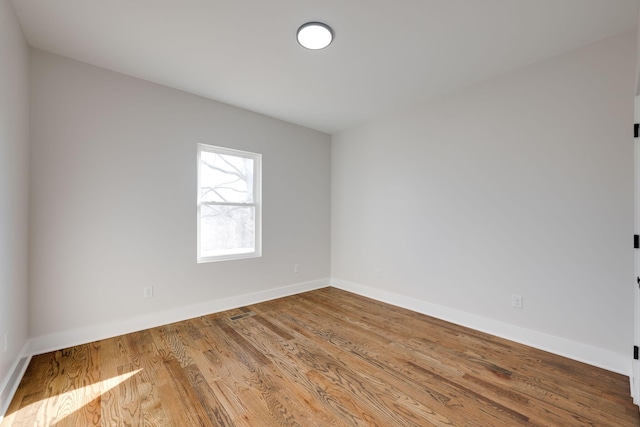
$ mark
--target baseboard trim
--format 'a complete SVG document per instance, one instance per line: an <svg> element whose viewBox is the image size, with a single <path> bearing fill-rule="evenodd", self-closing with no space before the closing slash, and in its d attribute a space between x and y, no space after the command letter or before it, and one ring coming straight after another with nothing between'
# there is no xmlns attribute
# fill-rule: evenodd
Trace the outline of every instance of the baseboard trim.
<svg viewBox="0 0 640 427"><path fill-rule="evenodd" d="M113 322L94 325L86 327L63 331L48 335L32 338L28 341L26 354L35 355L70 347L150 328L164 325L218 312L288 296L329 286L329 278L320 279L242 295L204 302L192 305L120 320Z"/></svg>
<svg viewBox="0 0 640 427"><path fill-rule="evenodd" d="M275 299L330 286L437 318L523 344L631 377L631 361L623 355L614 352L524 328L394 293L336 278L331 279L327 278L221 299L134 317L113 322L64 331L30 339L25 345L20 357L15 363L0 392L0 423L25 371L31 356L150 328L160 326L209 314Z"/></svg>
<svg viewBox="0 0 640 427"><path fill-rule="evenodd" d="M618 353L521 327L427 302L422 300L335 278L331 278L331 282L334 287L370 298L414 311L463 326L526 345L627 376L631 378L632 372L630 358Z"/></svg>
<svg viewBox="0 0 640 427"><path fill-rule="evenodd" d="M27 342L23 347L19 357L17 358L0 388L0 422L1 424L15 393L24 374L28 366L31 356L27 354Z"/></svg>

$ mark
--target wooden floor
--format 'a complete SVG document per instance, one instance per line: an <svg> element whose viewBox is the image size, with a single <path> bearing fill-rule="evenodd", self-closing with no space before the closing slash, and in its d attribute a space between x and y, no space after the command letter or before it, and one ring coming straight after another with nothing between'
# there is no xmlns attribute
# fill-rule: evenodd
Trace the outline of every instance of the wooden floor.
<svg viewBox="0 0 640 427"><path fill-rule="evenodd" d="M629 378L332 288L328 288L45 354L33 358L1 426L202 426L494 426L640 426L639 409L630 402Z"/></svg>

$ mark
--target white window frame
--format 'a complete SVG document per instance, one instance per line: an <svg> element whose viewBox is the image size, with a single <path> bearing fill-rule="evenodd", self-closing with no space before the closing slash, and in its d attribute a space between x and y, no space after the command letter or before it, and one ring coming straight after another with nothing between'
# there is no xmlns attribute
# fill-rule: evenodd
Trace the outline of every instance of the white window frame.
<svg viewBox="0 0 640 427"><path fill-rule="evenodd" d="M197 143L197 262L202 263L262 257L262 193L261 189L262 185L262 156L261 154L205 144ZM237 252L223 255L209 256L203 256L201 253L201 226L200 222L201 212L201 207L206 205L225 206L253 206L255 209L255 250L251 252ZM253 177L254 203L205 202L201 200L200 195L201 167L201 152L208 152L252 159L254 166Z"/></svg>

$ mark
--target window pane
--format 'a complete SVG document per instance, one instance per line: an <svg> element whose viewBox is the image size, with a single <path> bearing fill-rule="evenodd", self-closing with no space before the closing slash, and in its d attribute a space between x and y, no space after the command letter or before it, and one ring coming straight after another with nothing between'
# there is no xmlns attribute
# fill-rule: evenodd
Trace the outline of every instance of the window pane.
<svg viewBox="0 0 640 427"><path fill-rule="evenodd" d="M200 199L204 201L238 203L254 203L253 177L254 165L254 159L230 155L226 155L205 151L201 151L200 180Z"/></svg>
<svg viewBox="0 0 640 427"><path fill-rule="evenodd" d="M255 252L255 206L209 206L203 205L200 212L201 257Z"/></svg>

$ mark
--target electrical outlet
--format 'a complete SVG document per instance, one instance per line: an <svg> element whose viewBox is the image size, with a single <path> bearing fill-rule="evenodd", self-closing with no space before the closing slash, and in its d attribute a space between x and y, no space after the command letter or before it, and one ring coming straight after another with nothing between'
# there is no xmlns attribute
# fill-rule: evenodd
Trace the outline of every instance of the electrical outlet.
<svg viewBox="0 0 640 427"><path fill-rule="evenodd" d="M294 264L294 270L293 268L294 273L299 273L300 269L298 264Z"/></svg>
<svg viewBox="0 0 640 427"><path fill-rule="evenodd" d="M512 295L512 307L518 309L523 309L523 297L520 295Z"/></svg>
<svg viewBox="0 0 640 427"><path fill-rule="evenodd" d="M381 277L380 275L380 271L377 267L375 270L374 268L374 276L375 278L379 278Z"/></svg>
<svg viewBox="0 0 640 427"><path fill-rule="evenodd" d="M143 292L144 299L145 298L149 298L153 297L153 287L151 286L145 286Z"/></svg>

